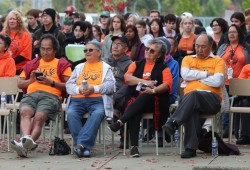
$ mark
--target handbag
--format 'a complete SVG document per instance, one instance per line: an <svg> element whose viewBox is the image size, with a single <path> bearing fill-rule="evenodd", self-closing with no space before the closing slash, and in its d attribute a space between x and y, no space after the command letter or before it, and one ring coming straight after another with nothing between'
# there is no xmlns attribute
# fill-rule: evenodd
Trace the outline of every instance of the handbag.
<svg viewBox="0 0 250 170"><path fill-rule="evenodd" d="M54 145L51 146L50 150L49 155L67 155L71 153L71 149L69 145L68 145L64 139L60 139L59 137L55 137L54 142L53 141Z"/></svg>

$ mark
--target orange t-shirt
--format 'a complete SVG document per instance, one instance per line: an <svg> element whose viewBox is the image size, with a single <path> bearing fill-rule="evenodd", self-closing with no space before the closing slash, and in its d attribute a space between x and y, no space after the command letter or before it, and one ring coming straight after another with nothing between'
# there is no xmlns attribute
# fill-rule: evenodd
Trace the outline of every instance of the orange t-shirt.
<svg viewBox="0 0 250 170"><path fill-rule="evenodd" d="M181 68L188 68L192 70L205 71L207 71L213 74L216 73L220 73L225 74L225 64L223 60L219 57L218 56L210 57L206 58L208 59L202 59L195 57L191 56L187 56L183 59ZM198 80L194 80L196 81L186 81L186 86L184 89L184 94L186 94L196 89L207 90L208 90L217 94L221 96L219 97L222 97L222 87L212 87L207 85L203 83Z"/></svg>
<svg viewBox="0 0 250 170"><path fill-rule="evenodd" d="M250 64L246 64L248 65L245 65L242 69L238 78L243 79L250 79Z"/></svg>
<svg viewBox="0 0 250 170"><path fill-rule="evenodd" d="M82 71L78 77L77 82L76 81L77 86L81 86L81 82L84 80L87 80L88 84L92 86L96 86L102 84L102 78L103 62L101 61L97 63L90 63L86 62ZM86 97L89 97L87 98L94 97L99 97L103 96L99 93L93 93ZM81 94L71 96L74 98L81 98L85 97L85 96Z"/></svg>
<svg viewBox="0 0 250 170"><path fill-rule="evenodd" d="M37 69L37 71L42 71L44 76L46 76L55 81L56 82L62 82L57 74L57 66L59 61L60 60L55 58L51 61L47 62L42 59L40 60L39 65ZM42 84L37 81L35 81L29 85L27 89L27 94L40 90L57 95L59 98L61 95L61 90L57 89L57 88ZM72 72L71 71L71 67L68 67L63 73L64 76L68 76L70 77ZM22 71L22 73L20 75L21 78L26 78L25 75L24 71Z"/></svg>
<svg viewBox="0 0 250 170"><path fill-rule="evenodd" d="M16 65L16 70L18 70L22 69L25 64L32 59L32 41L31 37L29 33L25 31L23 31L22 36L21 38L17 33L13 32L12 31L9 35L12 41L10 47L11 54L13 58L15 58L19 55L20 55L28 60L26 60L21 62L17 64Z"/></svg>
<svg viewBox="0 0 250 170"><path fill-rule="evenodd" d="M245 64L245 59L242 46L240 45L238 45L234 50L235 55L232 58L230 55L230 51L232 50L231 46L228 46L225 51L225 53L222 57L226 64L226 68L227 70L230 66L233 70L233 78L237 78L239 75L242 69ZM228 77L225 82L226 85L229 85L229 82ZM249 57L248 55L247 57ZM230 61L231 59L231 63Z"/></svg>
<svg viewBox="0 0 250 170"><path fill-rule="evenodd" d="M179 43L178 46L178 50L193 51L194 51L194 48L193 47L196 36L196 35L192 33L190 36L191 37L185 38L181 37L183 38L181 38Z"/></svg>
<svg viewBox="0 0 250 170"><path fill-rule="evenodd" d="M5 55L0 56L0 77L14 77L16 74L16 68L14 59L12 58L9 52L10 51L7 51L3 54Z"/></svg>
<svg viewBox="0 0 250 170"><path fill-rule="evenodd" d="M172 89L171 90L172 86L172 75L169 68L165 68L162 72L162 81L163 83L168 85L169 86L169 90L168 92L170 93ZM152 63L146 62L144 68L142 79L147 80L152 80L150 79L151 73L152 71L155 63ZM124 80L126 76L128 74L133 74L135 72L136 68L136 63L134 62L132 63L131 63L127 71L124 76Z"/></svg>

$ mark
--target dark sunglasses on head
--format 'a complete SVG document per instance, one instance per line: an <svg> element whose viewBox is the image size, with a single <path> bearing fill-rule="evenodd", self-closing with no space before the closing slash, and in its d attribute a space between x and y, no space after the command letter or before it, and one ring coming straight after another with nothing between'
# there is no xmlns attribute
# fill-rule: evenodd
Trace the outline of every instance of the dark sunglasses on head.
<svg viewBox="0 0 250 170"><path fill-rule="evenodd" d="M98 49L93 49L89 48L91 49L84 49L84 51L83 49L84 53L90 52L94 52L93 51Z"/></svg>
<svg viewBox="0 0 250 170"><path fill-rule="evenodd" d="M145 51L146 51L150 53L150 54L154 54L155 52L155 50L147 47L146 46Z"/></svg>

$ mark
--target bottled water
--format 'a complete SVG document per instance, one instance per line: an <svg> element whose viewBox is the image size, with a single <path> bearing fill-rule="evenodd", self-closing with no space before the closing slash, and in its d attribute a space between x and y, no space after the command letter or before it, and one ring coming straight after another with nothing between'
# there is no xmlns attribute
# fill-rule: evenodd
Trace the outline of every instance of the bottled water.
<svg viewBox="0 0 250 170"><path fill-rule="evenodd" d="M218 155L218 142L216 138L214 137L212 141L212 155L213 157L217 157Z"/></svg>
<svg viewBox="0 0 250 170"><path fill-rule="evenodd" d="M87 89L88 87L88 81L87 80L83 80L82 83L82 85L83 89Z"/></svg>
<svg viewBox="0 0 250 170"><path fill-rule="evenodd" d="M178 148L180 147L180 134L178 130L176 130L174 134L174 137L175 147Z"/></svg>
<svg viewBox="0 0 250 170"><path fill-rule="evenodd" d="M6 109L7 107L6 108L7 97L5 92L2 92L1 97L1 109Z"/></svg>

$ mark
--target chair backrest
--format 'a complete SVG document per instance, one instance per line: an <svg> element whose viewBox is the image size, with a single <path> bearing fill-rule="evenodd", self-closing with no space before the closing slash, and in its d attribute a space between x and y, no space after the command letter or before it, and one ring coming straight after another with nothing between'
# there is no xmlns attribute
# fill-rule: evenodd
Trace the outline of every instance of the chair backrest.
<svg viewBox="0 0 250 170"><path fill-rule="evenodd" d="M16 95L18 93L18 89L17 84L18 78L16 77L0 77L0 96L2 93L3 92L7 93L5 94L8 95Z"/></svg>
<svg viewBox="0 0 250 170"><path fill-rule="evenodd" d="M250 79L240 79L234 78L229 80L230 81L229 88L229 94L231 95L246 96L250 96Z"/></svg>

